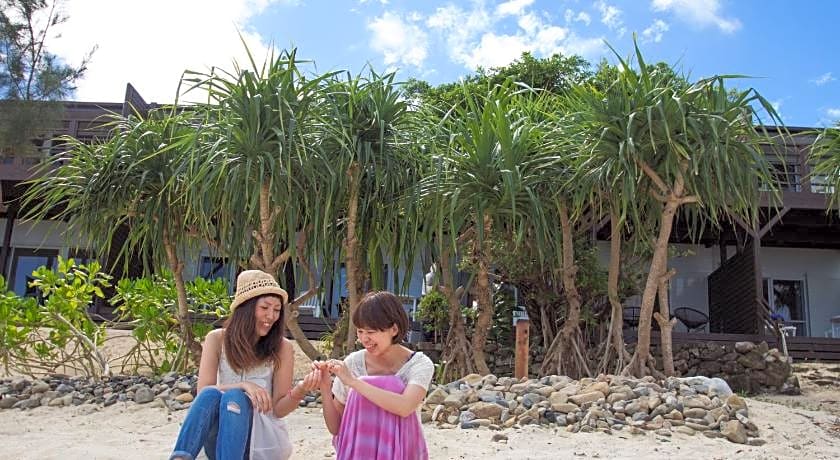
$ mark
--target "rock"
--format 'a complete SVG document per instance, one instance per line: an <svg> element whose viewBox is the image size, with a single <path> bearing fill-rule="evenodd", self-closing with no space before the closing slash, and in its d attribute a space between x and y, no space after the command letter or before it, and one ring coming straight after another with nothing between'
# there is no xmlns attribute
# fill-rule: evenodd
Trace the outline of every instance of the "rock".
<svg viewBox="0 0 840 460"><path fill-rule="evenodd" d="M0 400L0 409L7 409L11 408L17 404L20 400L20 399L14 396L8 396L1 399Z"/></svg>
<svg viewBox="0 0 840 460"><path fill-rule="evenodd" d="M753 446L762 446L766 444L766 441L762 439L758 438L748 438L747 443L748 445Z"/></svg>
<svg viewBox="0 0 840 460"><path fill-rule="evenodd" d="M506 443L508 440L508 436L502 433L497 433L492 436L491 441L494 442L502 442Z"/></svg>
<svg viewBox="0 0 840 460"><path fill-rule="evenodd" d="M592 391L594 392L583 393L571 396L567 399L571 402L579 406L588 403L593 403L601 399L605 398L604 394L598 391Z"/></svg>
<svg viewBox="0 0 840 460"><path fill-rule="evenodd" d="M705 417L708 412L705 409L697 407L686 408L683 414L686 418L701 418Z"/></svg>
<svg viewBox="0 0 840 460"><path fill-rule="evenodd" d="M597 391L601 393L605 396L610 394L610 388L607 382L595 382L584 389L581 393L589 393Z"/></svg>
<svg viewBox="0 0 840 460"><path fill-rule="evenodd" d="M695 430L689 427L685 426L678 426L676 429L677 432L690 436L694 436L697 432Z"/></svg>
<svg viewBox="0 0 840 460"><path fill-rule="evenodd" d="M733 394L726 399L726 405L732 412L736 412L740 410L748 410L746 403L743 398L735 394Z"/></svg>
<svg viewBox="0 0 840 460"><path fill-rule="evenodd" d="M182 403L187 403L191 402L195 399L194 398L191 393L186 392L188 393L183 393L175 397L175 400Z"/></svg>
<svg viewBox="0 0 840 460"><path fill-rule="evenodd" d="M446 397L442 403L446 406L449 407L459 408L465 404L467 400L467 395L462 392L455 392L450 394Z"/></svg>
<svg viewBox="0 0 840 460"><path fill-rule="evenodd" d="M735 349L738 353L745 354L755 349L756 347L755 343L749 342L736 342L735 345Z"/></svg>
<svg viewBox="0 0 840 460"><path fill-rule="evenodd" d="M495 403L477 402L469 406L469 411L475 414L475 418L499 420L503 409L503 407Z"/></svg>
<svg viewBox="0 0 840 460"><path fill-rule="evenodd" d="M441 388L437 388L430 392L427 396L425 402L426 404L435 405L442 404L448 395L448 393Z"/></svg>
<svg viewBox="0 0 840 460"><path fill-rule="evenodd" d="M725 423L722 427L720 432L724 436L730 441L734 443L743 444L747 443L747 436L746 431L743 425L737 420L733 420Z"/></svg>
<svg viewBox="0 0 840 460"><path fill-rule="evenodd" d="M700 408L708 410L712 409L712 403L711 399L707 396L703 395L695 395L683 399L683 404L685 408Z"/></svg>
<svg viewBox="0 0 840 460"><path fill-rule="evenodd" d="M144 385L136 390L134 397L134 401L139 404L144 404L152 401L156 398L154 394L150 388Z"/></svg>
<svg viewBox="0 0 840 460"><path fill-rule="evenodd" d="M475 420L477 418L475 414L473 412L469 411L462 411L459 416L458 420L461 424Z"/></svg>
<svg viewBox="0 0 840 460"><path fill-rule="evenodd" d="M475 374L470 374L461 379L466 384L474 387L481 383L484 378L483 376L473 373Z"/></svg>
<svg viewBox="0 0 840 460"><path fill-rule="evenodd" d="M576 405L572 403L559 403L557 404L552 404L551 407L552 411L567 414L576 412L581 409Z"/></svg>
<svg viewBox="0 0 840 460"><path fill-rule="evenodd" d="M50 385L47 383L39 380L32 383L31 388L31 393L35 394L38 393L42 393L46 392L50 390Z"/></svg>

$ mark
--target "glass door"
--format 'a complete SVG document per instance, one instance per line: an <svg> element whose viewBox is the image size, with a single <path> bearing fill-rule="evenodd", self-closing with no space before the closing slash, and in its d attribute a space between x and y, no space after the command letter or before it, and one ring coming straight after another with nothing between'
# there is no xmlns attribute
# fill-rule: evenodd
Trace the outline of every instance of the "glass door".
<svg viewBox="0 0 840 460"><path fill-rule="evenodd" d="M807 321L807 310L804 280L789 280L766 278L764 285L764 295L770 307L771 312L781 317L785 325L796 327L796 336L809 336Z"/></svg>

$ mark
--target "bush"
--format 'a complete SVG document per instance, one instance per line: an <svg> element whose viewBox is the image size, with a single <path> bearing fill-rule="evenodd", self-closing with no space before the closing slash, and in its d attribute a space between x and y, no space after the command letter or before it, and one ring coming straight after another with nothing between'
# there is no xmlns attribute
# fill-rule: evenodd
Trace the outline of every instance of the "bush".
<svg viewBox="0 0 840 460"><path fill-rule="evenodd" d="M102 354L100 349L105 339L105 326L95 324L88 314L88 308L91 304L94 296L103 297L102 288L110 286L108 275L100 272L100 266L96 261L86 265L77 265L73 259L59 258L56 272L43 266L32 272L33 281L28 286L37 288L41 301L34 298L21 298L9 290L5 280L0 276L0 326L1 360L6 371L13 370L30 375L70 370L91 377L99 377L110 374L109 364Z"/></svg>
<svg viewBox="0 0 840 460"><path fill-rule="evenodd" d="M416 314L417 318L424 323L425 332L434 332L434 342L437 343L447 322L449 306L446 297L439 290L431 290L421 298Z"/></svg>
<svg viewBox="0 0 840 460"><path fill-rule="evenodd" d="M115 305L119 322L132 326L132 335L138 343L124 356L124 368L135 372L144 367L151 369L155 373L163 373L178 369L185 355L186 349L179 336L177 296L174 280L169 272L147 278L120 280L116 287L116 294L110 301ZM202 340L213 328L213 323L227 315L230 302L227 284L221 279L210 281L199 278L186 284L190 312L193 316L192 333L197 340Z"/></svg>

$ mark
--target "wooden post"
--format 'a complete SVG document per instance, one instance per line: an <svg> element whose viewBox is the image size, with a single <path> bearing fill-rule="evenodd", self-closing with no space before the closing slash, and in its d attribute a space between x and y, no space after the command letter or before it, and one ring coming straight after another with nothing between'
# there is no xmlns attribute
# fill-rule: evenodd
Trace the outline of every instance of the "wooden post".
<svg viewBox="0 0 840 460"><path fill-rule="evenodd" d="M523 377L528 377L529 357L529 335L530 321L527 319L515 319L515 363L514 376L517 380Z"/></svg>

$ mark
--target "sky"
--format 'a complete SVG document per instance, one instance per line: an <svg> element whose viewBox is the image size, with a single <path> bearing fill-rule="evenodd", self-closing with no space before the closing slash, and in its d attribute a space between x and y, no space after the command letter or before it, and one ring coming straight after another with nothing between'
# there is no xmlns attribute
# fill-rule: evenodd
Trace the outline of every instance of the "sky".
<svg viewBox="0 0 840 460"><path fill-rule="evenodd" d="M311 71L347 70L356 75L369 65L379 72L396 71L399 79L420 78L434 84L456 81L479 67L489 68L508 64L527 50L538 57L578 54L594 64L605 58L616 63L610 45L624 58L632 54L634 33L647 62L663 61L674 66L693 80L719 74L750 76L731 83L741 89L755 88L774 106L788 126L820 127L840 123L840 0L762 0L366 0L65 0L61 6L69 19L48 42L49 49L71 64L78 62L93 46L97 47L84 79L78 85L75 100L102 102L122 102L128 81L148 100L162 103L174 101L183 70L206 71L214 66L232 70L234 61L247 65L244 42L260 62L271 50L297 48L297 57L313 61Z"/></svg>

